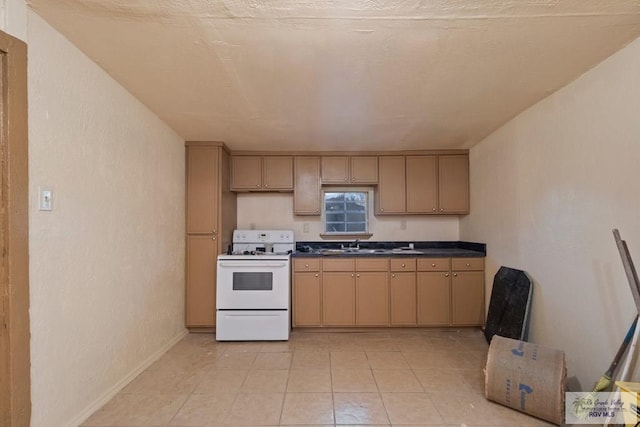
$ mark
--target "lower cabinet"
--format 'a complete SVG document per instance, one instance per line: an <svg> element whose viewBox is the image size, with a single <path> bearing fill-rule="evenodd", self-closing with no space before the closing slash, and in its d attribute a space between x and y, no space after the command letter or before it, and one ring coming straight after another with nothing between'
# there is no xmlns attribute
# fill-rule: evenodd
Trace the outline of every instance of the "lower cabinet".
<svg viewBox="0 0 640 427"><path fill-rule="evenodd" d="M419 326L448 326L451 322L451 312L450 301L451 297L450 286L450 276L449 272L417 272L417 298L418 302L417 307L418 318L417 322Z"/></svg>
<svg viewBox="0 0 640 427"><path fill-rule="evenodd" d="M215 327L216 311L216 269L217 243L213 235L188 235L186 245L186 327Z"/></svg>
<svg viewBox="0 0 640 427"><path fill-rule="evenodd" d="M303 327L322 326L336 327L359 326L419 326L432 327L455 326L479 326L484 324L484 258L356 258L294 258L293 293L293 326Z"/></svg>
<svg viewBox="0 0 640 427"><path fill-rule="evenodd" d="M323 324L329 326L351 326L355 325L355 286L354 273L346 272L324 272L322 285L323 289Z"/></svg>
<svg viewBox="0 0 640 427"><path fill-rule="evenodd" d="M387 271L383 272L356 272L356 324L366 326L385 326L389 325L389 287L387 283Z"/></svg>
<svg viewBox="0 0 640 427"><path fill-rule="evenodd" d="M415 326L417 321L416 288L416 258L394 258L390 260L389 284L390 282L390 300L391 302L390 313L391 318L389 323L393 326Z"/></svg>
<svg viewBox="0 0 640 427"><path fill-rule="evenodd" d="M314 258L295 258L293 261L293 289L292 293L293 307L293 326L302 326L306 327L322 325L322 286L320 268L321 263L320 259Z"/></svg>
<svg viewBox="0 0 640 427"><path fill-rule="evenodd" d="M452 260L452 281L451 285L452 293L452 324L456 326L464 326L483 325L485 313L484 306L484 258L459 258Z"/></svg>

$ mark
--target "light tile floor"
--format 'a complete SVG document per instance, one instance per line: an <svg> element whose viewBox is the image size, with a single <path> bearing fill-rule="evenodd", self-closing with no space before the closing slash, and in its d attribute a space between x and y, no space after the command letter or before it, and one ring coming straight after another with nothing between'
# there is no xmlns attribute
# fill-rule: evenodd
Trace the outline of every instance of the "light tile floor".
<svg viewBox="0 0 640 427"><path fill-rule="evenodd" d="M142 426L207 426L230 425L254 426L395 425L494 426L545 426L549 424L488 401L484 397L484 367L488 348L480 329L460 330L398 330L363 332L332 332L294 331L289 342L217 343L211 334L190 334L177 344L86 421L83 426L123 427Z"/></svg>

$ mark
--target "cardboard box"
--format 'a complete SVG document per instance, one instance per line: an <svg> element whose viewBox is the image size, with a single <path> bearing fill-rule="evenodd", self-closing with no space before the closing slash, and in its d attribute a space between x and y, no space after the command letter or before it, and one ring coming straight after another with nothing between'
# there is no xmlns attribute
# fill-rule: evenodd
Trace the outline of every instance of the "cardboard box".
<svg viewBox="0 0 640 427"><path fill-rule="evenodd" d="M534 344L494 335L490 344L485 372L485 394L487 399L511 408L559 425L564 422L564 405L566 378L566 369L564 352Z"/></svg>

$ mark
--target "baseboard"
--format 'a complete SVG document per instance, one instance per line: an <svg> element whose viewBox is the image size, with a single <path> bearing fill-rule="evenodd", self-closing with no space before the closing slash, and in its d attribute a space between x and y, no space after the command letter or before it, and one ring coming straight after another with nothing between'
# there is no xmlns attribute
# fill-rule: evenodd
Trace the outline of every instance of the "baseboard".
<svg viewBox="0 0 640 427"><path fill-rule="evenodd" d="M189 333L188 330L184 329L166 344L146 359L136 368L112 387L106 391L103 395L94 401L72 420L66 424L66 427L78 427L84 422L95 412L110 400L128 384L141 373L156 361L185 336Z"/></svg>

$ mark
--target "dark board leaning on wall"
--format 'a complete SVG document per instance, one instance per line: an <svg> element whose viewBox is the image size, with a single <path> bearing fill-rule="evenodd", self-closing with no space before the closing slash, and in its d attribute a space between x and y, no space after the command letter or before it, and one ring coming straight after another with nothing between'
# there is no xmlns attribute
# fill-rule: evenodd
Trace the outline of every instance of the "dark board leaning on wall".
<svg viewBox="0 0 640 427"><path fill-rule="evenodd" d="M492 338L496 334L504 337L526 341L532 290L532 283L527 274L523 271L502 266L495 275L484 334L487 340L490 343Z"/></svg>

